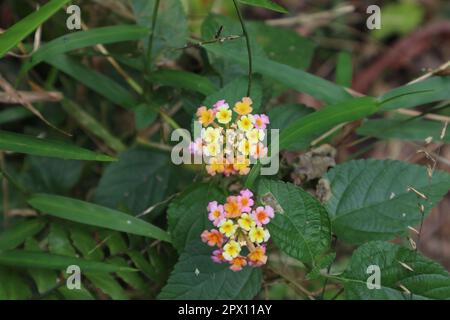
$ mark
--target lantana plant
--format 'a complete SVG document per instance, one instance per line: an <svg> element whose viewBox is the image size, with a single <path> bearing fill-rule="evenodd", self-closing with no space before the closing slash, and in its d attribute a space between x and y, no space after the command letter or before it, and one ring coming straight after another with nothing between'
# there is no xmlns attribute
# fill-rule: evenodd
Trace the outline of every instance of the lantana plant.
<svg viewBox="0 0 450 320"><path fill-rule="evenodd" d="M242 189L238 195L228 197L225 204L220 204L216 201L210 202L207 207L208 213L208 218L217 229L204 230L201 236L202 241L213 247L218 247L212 254L212 260L217 263L229 263L232 271L240 271L245 266L259 267L267 263L266 244L270 237L270 233L265 227L274 216L274 209L269 206L257 206L251 191L247 189Z"/></svg>
<svg viewBox="0 0 450 320"><path fill-rule="evenodd" d="M206 169L209 174L215 176L218 172L225 176L236 175L247 175L253 161L259 159L267 154L268 150L264 143L266 136L265 130L270 122L269 116L262 114L252 114L252 98L245 97L240 101L236 103L232 109L225 100L221 100L214 104L213 108L208 108L204 106L199 107L196 113L199 122L202 126L201 132L201 136L197 138L191 143L190 148L191 153L198 156L204 156L207 162Z"/></svg>

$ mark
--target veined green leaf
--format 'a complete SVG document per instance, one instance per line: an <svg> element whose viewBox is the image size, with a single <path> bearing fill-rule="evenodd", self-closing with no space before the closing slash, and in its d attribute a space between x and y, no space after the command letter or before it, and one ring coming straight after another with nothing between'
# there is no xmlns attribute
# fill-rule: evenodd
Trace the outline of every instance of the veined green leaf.
<svg viewBox="0 0 450 320"><path fill-rule="evenodd" d="M13 250L7 251L0 252L0 265L15 267L48 269L64 271L71 265L78 265L82 271L95 273L100 272L107 272L105 273L121 271L136 271L135 269L101 262L97 262L66 256L33 251L17 250Z"/></svg>
<svg viewBox="0 0 450 320"><path fill-rule="evenodd" d="M106 155L99 154L89 150L85 149L63 142L46 139L42 139L27 135L8 132L4 131L0 131L0 150L12 151L15 152L35 155L60 158L65 159L83 160L102 161L115 161L116 159Z"/></svg>
<svg viewBox="0 0 450 320"><path fill-rule="evenodd" d="M27 239L33 236L41 230L46 225L43 221L39 219L32 219L25 221L21 222L6 230L0 234L0 250L8 250L16 248L17 246L21 244Z"/></svg>
<svg viewBox="0 0 450 320"><path fill-rule="evenodd" d="M121 212L97 205L79 200L65 197L45 194L35 194L29 199L28 203L33 207L45 213L64 219L81 223L129 233L143 236L165 241L170 242L170 237L165 231L149 223Z"/></svg>
<svg viewBox="0 0 450 320"><path fill-rule="evenodd" d="M346 271L341 275L334 278L343 281L346 297L349 299L372 300L407 300L440 299L442 300L450 298L450 274L440 265L424 257L418 252L394 244L378 241L376 242L370 242L359 247L353 254L349 265ZM375 268L370 271L369 266L375 266L379 267L380 275L380 288L369 289L368 284L375 284L375 281L370 281L369 277L375 273Z"/></svg>
<svg viewBox="0 0 450 320"><path fill-rule="evenodd" d="M260 268L245 267L242 271L234 272L229 269L229 265L225 264L216 264L211 259L212 248L202 243L199 239L191 242L187 245L185 250L181 255L166 285L162 290L158 297L160 299L184 299L203 300L224 299L228 300L247 299L252 299L259 292L261 284L262 277Z"/></svg>
<svg viewBox="0 0 450 320"><path fill-rule="evenodd" d="M288 10L276 3L271 0L237 0L241 3L249 5L263 8L282 13L288 13Z"/></svg>
<svg viewBox="0 0 450 320"><path fill-rule="evenodd" d="M329 179L332 196L326 204L330 218L333 232L337 234L338 238L346 242L358 244L374 240L390 240L407 231L409 226L415 227L421 220L421 214L417 204L423 204L425 216L431 208L437 204L450 188L450 174L435 170L431 179L430 179L424 166L415 165L393 160L378 160L370 159L351 161L341 164L330 170L324 178ZM427 200L422 199L414 192L407 190L411 187L425 195Z"/></svg>
<svg viewBox="0 0 450 320"><path fill-rule="evenodd" d="M0 58L2 58L8 51L14 47L29 34L32 32L58 11L62 7L70 1L68 0L51 0L37 11L34 12L18 22L10 28L4 33L0 35Z"/></svg>
<svg viewBox="0 0 450 320"><path fill-rule="evenodd" d="M200 235L203 230L214 227L207 217L207 206L209 202L214 200L219 202L226 199L219 188L211 184L198 184L190 187L174 200L170 204L168 211L168 220L169 230L172 235L174 247L181 253L186 245L194 239L200 239Z"/></svg>
<svg viewBox="0 0 450 320"><path fill-rule="evenodd" d="M111 26L70 33L55 39L45 44L28 59L21 72L26 72L33 67L46 59L50 60L55 56L77 49L83 48L99 44L107 44L125 41L138 40L148 35L149 29L145 27L134 25L120 25L116 26Z"/></svg>
<svg viewBox="0 0 450 320"><path fill-rule="evenodd" d="M265 196L269 195L275 199L279 205L282 212L276 210L275 217L268 225L269 230L275 244L283 251L289 255L299 260L315 265L315 261L317 257L325 253L330 247L331 239L330 222L325 208L313 197L301 188L289 183L266 179L262 179L258 185L258 197L260 202L264 203Z"/></svg>

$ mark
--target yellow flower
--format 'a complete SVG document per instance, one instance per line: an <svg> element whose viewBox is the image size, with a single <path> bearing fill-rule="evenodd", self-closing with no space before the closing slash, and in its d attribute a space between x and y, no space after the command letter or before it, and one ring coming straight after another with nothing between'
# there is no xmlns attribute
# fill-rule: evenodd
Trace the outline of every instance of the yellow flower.
<svg viewBox="0 0 450 320"><path fill-rule="evenodd" d="M224 106L222 107L220 107L216 114L216 117L219 123L223 124L227 124L231 121L232 117L232 112L228 107Z"/></svg>
<svg viewBox="0 0 450 320"><path fill-rule="evenodd" d="M220 153L221 149L220 145L217 143L210 143L205 146L203 151L206 156L210 156L214 157L218 155Z"/></svg>
<svg viewBox="0 0 450 320"><path fill-rule="evenodd" d="M245 140L241 140L239 143L238 149L241 154L244 155L248 155L250 152L250 144L248 140L244 139Z"/></svg>
<svg viewBox="0 0 450 320"><path fill-rule="evenodd" d="M250 170L250 160L247 158L241 157L237 157L236 161L233 164L234 169L239 172L240 175L247 175Z"/></svg>
<svg viewBox="0 0 450 320"><path fill-rule="evenodd" d="M202 137L206 143L219 143L221 139L221 128L215 128L209 127L205 129L202 129Z"/></svg>
<svg viewBox="0 0 450 320"><path fill-rule="evenodd" d="M213 122L214 122L214 113L212 110L208 110L206 107L202 106L203 107L198 108L196 115L198 116L198 120L202 125L206 127L207 126Z"/></svg>
<svg viewBox="0 0 450 320"><path fill-rule="evenodd" d="M250 116L242 116L240 120L238 121L238 125L239 129L247 132L248 131L252 129L253 129L252 117Z"/></svg>
<svg viewBox="0 0 450 320"><path fill-rule="evenodd" d="M220 158L211 158L209 161L209 165L206 166L207 173L214 176L216 173L220 173L224 172L225 167L224 166L223 160Z"/></svg>
<svg viewBox="0 0 450 320"><path fill-rule="evenodd" d="M253 129L246 132L247 139L252 143L254 144L260 141L263 141L265 137L265 134L263 130L255 129Z"/></svg>
<svg viewBox="0 0 450 320"><path fill-rule="evenodd" d="M249 98L243 98L242 101L236 103L234 108L233 110L240 115L246 115L252 112L253 110L252 106L251 108L252 100Z"/></svg>
<svg viewBox="0 0 450 320"><path fill-rule="evenodd" d="M223 251L223 257L228 261L230 261L237 257L240 253L241 251L241 247L237 241L231 240L224 246Z"/></svg>
<svg viewBox="0 0 450 320"><path fill-rule="evenodd" d="M257 224L255 222L249 214L245 213L244 214L243 213L238 221L239 226L243 229L247 231L248 231Z"/></svg>
<svg viewBox="0 0 450 320"><path fill-rule="evenodd" d="M228 219L223 221L220 225L219 231L223 234L228 237L230 237L234 235L236 231L238 226L234 224L232 220Z"/></svg>
<svg viewBox="0 0 450 320"><path fill-rule="evenodd" d="M260 244L258 243L266 242L270 237L269 231L261 227L253 227L249 232L249 237L251 241Z"/></svg>

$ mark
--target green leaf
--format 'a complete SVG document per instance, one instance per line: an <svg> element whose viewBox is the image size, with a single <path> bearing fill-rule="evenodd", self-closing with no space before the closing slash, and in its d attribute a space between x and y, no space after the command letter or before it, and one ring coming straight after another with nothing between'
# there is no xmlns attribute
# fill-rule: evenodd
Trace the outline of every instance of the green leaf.
<svg viewBox="0 0 450 320"><path fill-rule="evenodd" d="M98 261L103 260L104 256L103 252L100 245L94 240L94 234L89 231L89 229L82 226L77 225L73 225L69 227L70 237L74 246L82 255L85 259L90 260Z"/></svg>
<svg viewBox="0 0 450 320"><path fill-rule="evenodd" d="M261 22L251 22L246 25L255 38L256 43L260 45L266 54L271 60L296 68L305 70L309 67L312 61L316 47L315 43L309 39L301 36L296 32L290 29L278 27L274 27Z"/></svg>
<svg viewBox="0 0 450 320"><path fill-rule="evenodd" d="M70 33L62 36L42 45L27 61L21 71L25 72L46 59L50 60L55 56L77 49L83 48L100 44L107 44L127 41L138 40L149 35L149 29L145 27L134 25L119 25L117 26L111 26Z"/></svg>
<svg viewBox="0 0 450 320"><path fill-rule="evenodd" d="M127 245L121 233L109 230L103 229L102 230L98 230L98 232L100 239L99 243L103 243L108 247L110 254L111 255L117 255L123 253L125 253L128 249Z"/></svg>
<svg viewBox="0 0 450 320"><path fill-rule="evenodd" d="M249 5L263 8L282 13L288 13L288 10L276 3L271 0L237 0L241 3Z"/></svg>
<svg viewBox="0 0 450 320"><path fill-rule="evenodd" d="M8 250L13 249L20 245L27 239L32 237L36 234L42 230L45 225L44 221L37 219L31 219L16 224L13 226L0 233L0 250Z"/></svg>
<svg viewBox="0 0 450 320"><path fill-rule="evenodd" d="M331 241L330 223L325 208L314 198L302 189L292 184L274 180L262 179L258 185L258 199L263 202L266 195L269 195L276 200L282 212L277 211L274 218L268 225L268 227L274 242L283 252L301 261L315 264L316 258L324 253L329 249Z"/></svg>
<svg viewBox="0 0 450 320"><path fill-rule="evenodd" d="M172 236L172 245L181 253L185 246L194 239L200 239L200 235L203 230L212 228L212 224L207 217L207 206L210 201L224 202L225 197L222 191L212 184L197 184L188 188L179 196L171 202L168 211L168 221L169 231Z"/></svg>
<svg viewBox="0 0 450 320"><path fill-rule="evenodd" d="M104 172L95 193L95 202L111 208L123 208L135 214L139 214L152 205L165 199L168 188L168 183L170 172L170 158L168 154L156 151L145 149L131 149L121 154L118 162L113 165L107 167Z"/></svg>
<svg viewBox="0 0 450 320"><path fill-rule="evenodd" d="M70 100L64 99L62 102L62 106L67 113L72 117L83 127L88 131L98 138L102 139L108 147L117 152L121 152L126 150L126 146L123 144L121 140L112 135L96 118L83 110L81 106Z"/></svg>
<svg viewBox="0 0 450 320"><path fill-rule="evenodd" d="M18 267L27 268L37 268L64 271L71 265L78 265L83 272L104 273L123 271L136 271L132 268L119 266L107 263L90 261L73 257L32 251L18 250L12 250L10 251L6 251L0 252L0 265L9 266L16 268Z"/></svg>
<svg viewBox="0 0 450 320"><path fill-rule="evenodd" d="M110 297L115 300L127 300L128 298L124 290L114 277L108 274L88 274L86 276L90 282L92 282L94 286Z"/></svg>
<svg viewBox="0 0 450 320"><path fill-rule="evenodd" d="M58 284L59 280L58 276L56 272L52 270L31 268L27 271L33 279L40 294L44 293L52 289ZM33 238L28 238L25 243L24 250L31 251L35 251L40 252L42 251L39 246L39 243Z"/></svg>
<svg viewBox="0 0 450 320"><path fill-rule="evenodd" d="M62 225L57 223L52 223L50 229L48 236L48 243L49 251L53 254L75 257L77 256L77 254L71 243L69 236L68 230Z"/></svg>
<svg viewBox="0 0 450 320"><path fill-rule="evenodd" d="M338 86L333 83L299 69L294 68L290 66L276 62L270 59L255 54L253 57L253 67L255 73L259 73L271 79L297 91L308 94L326 103L331 104L341 102L350 98L350 94L345 91L342 87ZM236 50L231 48L226 50L219 44L216 43L203 45L208 52L217 56L225 58L240 64L246 69L248 66L248 60L246 55L242 55Z"/></svg>
<svg viewBox="0 0 450 320"><path fill-rule="evenodd" d="M210 95L204 100L203 104L209 108L211 108L217 101L221 100L225 100L229 104L230 108L234 108L235 103L242 100L242 98L247 97L247 91L248 77L240 77L226 85L226 86ZM251 98L253 102L252 108L254 109L254 113L258 112L261 106L262 100L262 87L260 81L254 79Z"/></svg>
<svg viewBox="0 0 450 320"><path fill-rule="evenodd" d="M160 2L154 34L152 50L152 64L154 65L157 60L163 57L170 59L175 59L181 54L181 50L172 50L183 47L186 43L188 35L188 23L186 14L183 5L180 0L165 0ZM154 8L156 0L132 0L131 3L137 24L151 29ZM148 38L144 42L144 47L148 48Z"/></svg>
<svg viewBox="0 0 450 320"><path fill-rule="evenodd" d="M281 133L287 128L295 121L305 116L314 112L314 108L306 107L305 105L295 104L281 104L283 105L278 105L269 111L267 115L269 116L270 120L270 128L279 129Z"/></svg>
<svg viewBox="0 0 450 320"><path fill-rule="evenodd" d="M0 266L0 284L1 282L0 291L0 300L23 300L31 298L32 293L29 287L25 281L20 275L20 274L14 271Z"/></svg>
<svg viewBox="0 0 450 320"><path fill-rule="evenodd" d="M0 35L0 58L2 58L7 52L13 48L28 35L32 32L58 11L62 7L70 1L68 0L52 0L40 8L39 10L32 13L23 19L18 22L10 28L4 33Z"/></svg>
<svg viewBox="0 0 450 320"><path fill-rule="evenodd" d="M424 257L419 253L400 246L384 242L370 242L358 248L353 254L349 266L342 276L336 277L343 282L347 299L374 300L394 300L439 299L450 299L450 274L440 265ZM381 273L381 289L368 289L367 284L368 277L374 272L367 272L369 266L374 265L379 266ZM409 270L402 265L402 262L414 270ZM410 291L410 294L405 292L400 285Z"/></svg>
<svg viewBox="0 0 450 320"><path fill-rule="evenodd" d="M434 141L439 141L441 140L440 136L444 127L444 123L422 119L417 119L405 121L404 119L377 119L375 120L371 120L364 122L362 126L358 128L357 133L364 136L375 137L381 139L394 139L407 140L424 141L427 137L432 137ZM447 143L450 142L450 132L448 129L442 140Z"/></svg>
<svg viewBox="0 0 450 320"><path fill-rule="evenodd" d="M51 65L84 85L113 103L124 108L132 109L136 106L136 102L132 94L119 84L110 78L84 65L71 57L62 54L45 59L45 62Z"/></svg>
<svg viewBox="0 0 450 320"><path fill-rule="evenodd" d="M143 236L165 241L170 242L168 234L163 230L151 224L121 212L97 205L79 200L54 195L42 194L35 194L27 201L31 206L45 213L64 219L84 224L101 227L113 230L120 231Z"/></svg>
<svg viewBox="0 0 450 320"><path fill-rule="evenodd" d="M156 282L159 282L159 278L156 270L155 269L146 258L143 254L135 250L128 250L127 254L133 262L134 265L145 275L150 279Z"/></svg>
<svg viewBox="0 0 450 320"><path fill-rule="evenodd" d="M134 110L135 127L138 129L143 129L150 125L151 124L157 119L158 115L157 109L153 106L153 101L149 104L147 104L143 103L138 105Z"/></svg>
<svg viewBox="0 0 450 320"><path fill-rule="evenodd" d="M242 271L234 272L229 269L229 265L223 264L216 264L211 259L212 248L208 247L199 240L194 240L186 246L185 250L181 255L167 283L157 298L171 300L176 299L205 300L229 300L252 299L259 292L262 279L261 269L257 268L245 267Z"/></svg>
<svg viewBox="0 0 450 320"><path fill-rule="evenodd" d="M280 148L289 148L291 144L296 143L300 139L307 137L313 137L321 134L339 124L354 121L365 117L377 112L378 106L375 99L370 97L362 97L360 98L355 98L333 105L325 107L317 111L299 119L291 124L283 133L280 137Z"/></svg>
<svg viewBox="0 0 450 320"><path fill-rule="evenodd" d="M206 96L212 94L218 90L217 86L213 83L207 78L202 76L195 73L185 71L177 70L171 70L168 69L164 70L159 70L150 74L149 80L157 84L179 88L200 93Z"/></svg>
<svg viewBox="0 0 450 320"><path fill-rule="evenodd" d="M450 76L443 77L434 77L411 84L396 88L386 93L379 98L379 101L381 105L381 110L389 110L401 108L410 108L428 103L450 99L450 90L447 89L450 87Z"/></svg>
<svg viewBox="0 0 450 320"><path fill-rule="evenodd" d="M425 214L440 201L450 188L450 175L440 171L435 171L431 180L428 177L426 167L390 160L376 160L372 159L346 162L337 166L328 172L326 176L330 183L332 196L326 205L329 213L333 230L341 240L351 243L361 243L373 240L388 240L406 232L408 226L414 226L421 221L421 215L417 203L423 204L425 208ZM427 201L423 201L413 192L407 192L410 186L429 197Z"/></svg>
<svg viewBox="0 0 450 320"><path fill-rule="evenodd" d="M344 87L350 88L352 84L352 72L353 74L352 58L351 54L348 52L343 51L338 54L337 58L336 73L336 83Z"/></svg>
<svg viewBox="0 0 450 320"><path fill-rule="evenodd" d="M81 289L73 290L69 289L66 287L62 287L58 289L58 292L67 300L94 300L94 298L91 293L82 286L81 285Z"/></svg>
<svg viewBox="0 0 450 320"><path fill-rule="evenodd" d="M27 186L27 190L34 192L44 192L60 194L66 194L77 184L81 177L83 163L75 160L68 160L36 156L28 156L26 159L26 168L22 175L22 184Z"/></svg>
<svg viewBox="0 0 450 320"><path fill-rule="evenodd" d="M144 292L148 291L148 287L139 273L131 272L117 272L117 276L122 279L122 280L133 288L141 291ZM129 266L127 262L124 258L120 257L109 257L108 262L125 267Z"/></svg>
<svg viewBox="0 0 450 320"><path fill-rule="evenodd" d="M48 139L42 139L27 135L8 132L4 131L0 131L0 150L10 151L34 155L60 158L65 159L83 160L102 161L115 161L115 159L106 155L99 154L67 143Z"/></svg>

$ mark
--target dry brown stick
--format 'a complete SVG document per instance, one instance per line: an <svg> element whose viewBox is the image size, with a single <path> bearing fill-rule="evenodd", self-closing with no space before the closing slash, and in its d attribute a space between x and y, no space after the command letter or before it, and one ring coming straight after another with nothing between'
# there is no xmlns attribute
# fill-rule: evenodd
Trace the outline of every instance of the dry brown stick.
<svg viewBox="0 0 450 320"><path fill-rule="evenodd" d="M27 109L42 121L47 124L47 125L64 134L68 136L72 136L70 134L58 128L52 124L42 115L40 111L35 108L30 102L25 100L20 94L19 92L14 89L14 87L4 78L0 73L0 86L5 92L8 95L19 102L19 103Z"/></svg>
<svg viewBox="0 0 450 320"><path fill-rule="evenodd" d="M38 102L58 102L62 100L63 96L61 92L49 92L41 91L43 92L25 91L16 91L21 97L24 101L31 103ZM20 100L15 96L9 94L5 92L0 92L0 103L7 104L21 104Z"/></svg>

